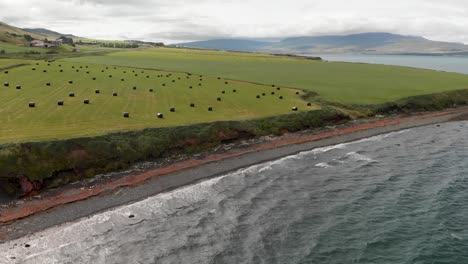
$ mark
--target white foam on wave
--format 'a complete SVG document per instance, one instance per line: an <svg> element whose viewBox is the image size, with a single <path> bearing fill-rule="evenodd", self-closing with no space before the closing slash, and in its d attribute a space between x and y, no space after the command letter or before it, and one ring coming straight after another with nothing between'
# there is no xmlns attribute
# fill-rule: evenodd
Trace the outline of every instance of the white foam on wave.
<svg viewBox="0 0 468 264"><path fill-rule="evenodd" d="M373 162L377 162L377 161L371 158L364 155L360 154L356 152L350 152L346 154L346 156L355 161L360 161Z"/></svg>
<svg viewBox="0 0 468 264"><path fill-rule="evenodd" d="M324 163L319 163L315 165L315 167L324 168L330 168L334 166L332 166L327 163L323 162Z"/></svg>
<svg viewBox="0 0 468 264"><path fill-rule="evenodd" d="M169 192L160 194L146 199L142 201L120 207L69 223L47 229L29 236L10 241L0 245L0 263L10 264L11 263L63 263L67 257L73 257L63 252L72 252L81 255L79 263L104 263L96 260L93 254L86 255L86 252L93 249L103 243L99 238L104 234L120 228L148 219L165 219L169 215L175 212L180 208L186 206L196 203L208 198L218 192L211 187L226 176L222 176ZM129 219L129 214L134 214L135 218ZM24 244L29 244L30 248L25 248Z"/></svg>

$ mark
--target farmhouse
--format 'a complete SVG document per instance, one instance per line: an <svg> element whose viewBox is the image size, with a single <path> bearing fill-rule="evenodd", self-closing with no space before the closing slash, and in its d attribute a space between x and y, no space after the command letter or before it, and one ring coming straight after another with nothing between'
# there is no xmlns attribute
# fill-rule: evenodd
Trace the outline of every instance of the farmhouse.
<svg viewBox="0 0 468 264"><path fill-rule="evenodd" d="M30 42L29 45L31 47L45 47L45 42L40 40L34 40Z"/></svg>
<svg viewBox="0 0 468 264"><path fill-rule="evenodd" d="M38 40L34 40L29 43L30 48L31 47L57 47L61 45L60 41L46 41Z"/></svg>

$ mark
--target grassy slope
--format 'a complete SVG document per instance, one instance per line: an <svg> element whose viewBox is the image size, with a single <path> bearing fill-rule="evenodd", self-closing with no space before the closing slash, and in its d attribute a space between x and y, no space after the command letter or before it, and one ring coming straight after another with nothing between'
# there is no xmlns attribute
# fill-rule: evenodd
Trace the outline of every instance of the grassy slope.
<svg viewBox="0 0 468 264"><path fill-rule="evenodd" d="M33 65L10 69L8 75L0 71L0 100L3 104L0 108L0 143L65 138L96 135L114 131L122 131L154 127L172 126L224 120L239 120L291 113L291 107L297 105L302 110L311 110L315 107L306 107L306 103L300 99L295 90L285 89L278 91L271 87L231 81L228 85L216 78L203 78L202 87L198 86L200 77L192 75L188 80L186 74L175 73L170 77L157 78L157 75L166 73L154 71L136 72L140 75L135 76L131 68L110 68L102 74L103 65L91 65L86 69L84 64L74 64L74 70L71 63L55 62L49 66L41 61L39 66ZM126 119L121 116L124 111L130 112L132 118ZM17 63L21 60L0 60L6 64ZM255 99L256 95L264 92L269 94L261 99ZM65 100L65 107L57 107L57 100ZM164 113L166 117L162 120L155 117L158 112ZM83 105L83 98L91 99L91 105ZM37 108L28 108L29 101L36 102ZM175 113L168 112L171 106L177 107ZM67 95L72 91L76 93L76 97L72 98ZM208 106L213 106L215 111L207 112ZM195 102L196 108L189 107L190 102ZM3 82L9 82L11 87L4 87ZM148 88L155 88L155 93L149 93ZM15 89L15 85L22 85L22 90ZM277 99L279 94L285 96L284 100ZM97 95L93 92L100 88L101 94ZM119 92L117 97L112 96L113 91ZM270 91L276 91L276 96L270 95ZM222 101L218 102L216 97L222 97ZM74 84L69 84L67 80L73 80ZM52 86L46 86L46 82L51 82ZM42 69L47 69L48 73L43 73ZM60 73L58 69L63 69L65 73ZM132 86L138 86L137 90L133 90ZM91 80L93 76L97 77L96 81ZM237 93L233 93L232 89L237 89ZM108 78L111 73L114 78ZM31 70L36 66L36 71ZM190 84L194 89L189 89ZM58 67L59 63L64 67ZM226 93L222 94L223 89Z"/></svg>
<svg viewBox="0 0 468 264"><path fill-rule="evenodd" d="M306 89L318 92L325 99L342 103L363 104L383 103L410 96L468 88L468 76L459 74L438 72L434 71L392 66L330 62L322 62L257 54L177 49L155 48L142 51L119 52L102 56L73 58L68 61L92 63L100 63L171 70L176 71L187 71L209 75L268 84L276 84L284 86Z"/></svg>
<svg viewBox="0 0 468 264"><path fill-rule="evenodd" d="M0 42L8 43L16 45L17 44L24 44L28 42L23 36L26 34L31 36L36 39L44 39L45 36L38 34L31 33L15 27L0 22ZM18 37L15 37L7 33L13 33L19 35Z"/></svg>

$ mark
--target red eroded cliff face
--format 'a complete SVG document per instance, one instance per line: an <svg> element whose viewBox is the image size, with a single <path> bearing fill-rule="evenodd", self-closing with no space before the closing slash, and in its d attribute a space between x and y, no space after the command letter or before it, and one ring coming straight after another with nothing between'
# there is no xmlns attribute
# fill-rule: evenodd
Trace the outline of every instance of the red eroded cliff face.
<svg viewBox="0 0 468 264"><path fill-rule="evenodd" d="M28 196L36 194L42 187L41 183L40 183L36 181L30 181L27 177L23 176L21 176L19 177L19 181L21 188L21 196Z"/></svg>

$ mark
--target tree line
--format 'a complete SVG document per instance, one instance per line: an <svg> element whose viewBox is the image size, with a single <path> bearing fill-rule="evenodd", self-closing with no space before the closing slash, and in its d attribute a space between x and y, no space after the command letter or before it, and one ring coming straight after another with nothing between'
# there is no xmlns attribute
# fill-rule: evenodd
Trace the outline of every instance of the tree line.
<svg viewBox="0 0 468 264"><path fill-rule="evenodd" d="M103 47L114 48L138 48L139 46L138 44L132 43L114 42L116 43L108 42L106 43L101 43L102 48Z"/></svg>

